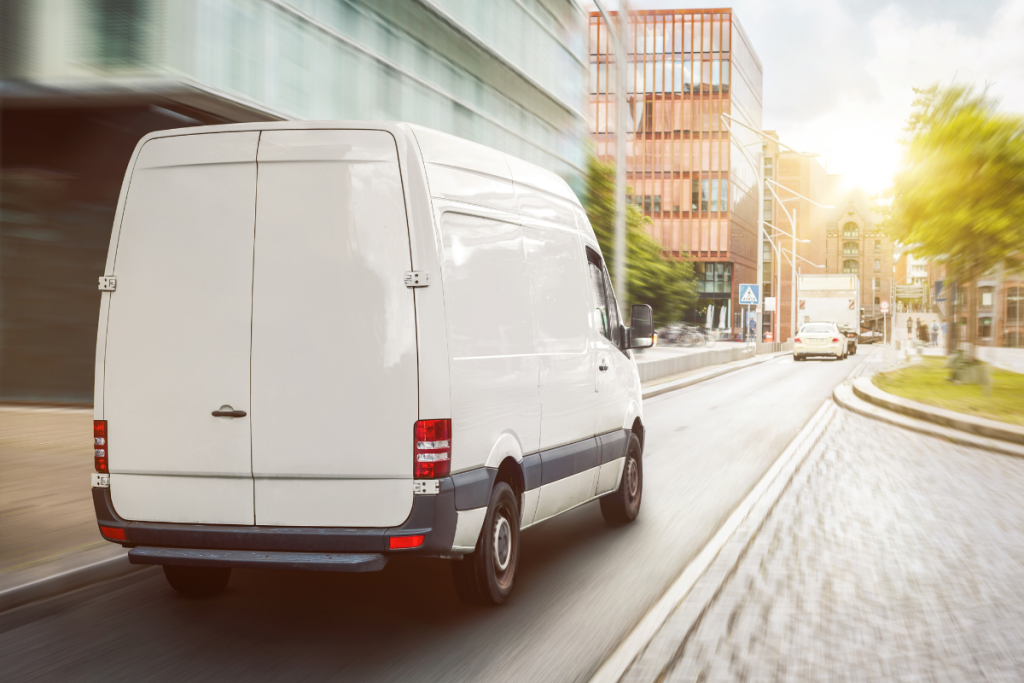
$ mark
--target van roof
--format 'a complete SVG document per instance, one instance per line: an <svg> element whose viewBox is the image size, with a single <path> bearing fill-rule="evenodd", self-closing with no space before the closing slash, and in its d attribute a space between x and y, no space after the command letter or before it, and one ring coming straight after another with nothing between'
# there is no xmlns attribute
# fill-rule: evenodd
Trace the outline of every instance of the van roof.
<svg viewBox="0 0 1024 683"><path fill-rule="evenodd" d="M398 139L409 140L418 148L425 162L466 169L529 187L581 206L576 195L565 181L555 173L534 164L483 145L452 135L414 124L392 121L279 121L226 124L162 130L150 133L141 139L139 145L156 138L224 132L275 130L355 129L388 131Z"/></svg>

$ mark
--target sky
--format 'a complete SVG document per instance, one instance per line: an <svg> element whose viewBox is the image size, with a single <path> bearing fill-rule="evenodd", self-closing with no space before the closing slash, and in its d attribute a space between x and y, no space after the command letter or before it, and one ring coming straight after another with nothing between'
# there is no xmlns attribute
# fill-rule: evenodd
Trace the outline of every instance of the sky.
<svg viewBox="0 0 1024 683"><path fill-rule="evenodd" d="M669 0L632 0L633 9L732 7L764 66L764 129L778 131L781 141L800 151L817 152L830 173L843 174L849 181L877 194L887 187L900 162L902 129L912 109L913 88L936 84L973 84L1002 100L1002 109L1024 113L1024 0L744 0L720 4ZM606 0L606 9L617 9L618 0Z"/></svg>

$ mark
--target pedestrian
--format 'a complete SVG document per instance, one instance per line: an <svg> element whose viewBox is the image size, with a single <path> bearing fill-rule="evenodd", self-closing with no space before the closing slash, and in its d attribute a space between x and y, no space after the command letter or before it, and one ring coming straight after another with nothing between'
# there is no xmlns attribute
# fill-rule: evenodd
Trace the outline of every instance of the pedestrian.
<svg viewBox="0 0 1024 683"><path fill-rule="evenodd" d="M912 318L908 316L907 323L907 335L908 341L912 340Z"/></svg>
<svg viewBox="0 0 1024 683"><path fill-rule="evenodd" d="M936 347L938 344L938 339L939 327L937 321L933 321L931 328L931 346Z"/></svg>

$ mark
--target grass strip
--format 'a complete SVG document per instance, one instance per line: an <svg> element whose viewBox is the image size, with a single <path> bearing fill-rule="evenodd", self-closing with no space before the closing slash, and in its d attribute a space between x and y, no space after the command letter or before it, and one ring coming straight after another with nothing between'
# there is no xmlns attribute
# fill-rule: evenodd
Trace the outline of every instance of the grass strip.
<svg viewBox="0 0 1024 683"><path fill-rule="evenodd" d="M1002 370L989 366L992 382L990 394L986 395L984 388L979 385L957 385L950 380L950 370L945 367L945 358L925 356L922 361L896 371L875 375L873 379L876 386L889 393L925 404L970 415L1024 426L1024 374Z"/></svg>

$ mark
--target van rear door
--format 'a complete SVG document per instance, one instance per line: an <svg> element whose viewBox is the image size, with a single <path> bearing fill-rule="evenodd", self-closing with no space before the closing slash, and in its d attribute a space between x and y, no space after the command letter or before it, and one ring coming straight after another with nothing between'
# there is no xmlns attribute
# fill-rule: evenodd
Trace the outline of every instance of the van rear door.
<svg viewBox="0 0 1024 683"><path fill-rule="evenodd" d="M228 404L235 410L249 411L251 295L258 131L177 136L150 140L140 149L125 202L113 269L118 289L110 296L104 364L104 416L108 423L112 502L125 519L164 522L254 524L249 418L214 417L211 413Z"/></svg>
<svg viewBox="0 0 1024 683"><path fill-rule="evenodd" d="M405 204L395 139L387 132L351 130L266 130L260 139L253 285L252 416L256 521L257 525L379 527L402 524L412 508L413 432L418 411L416 333L413 291L403 283L411 261Z"/></svg>

